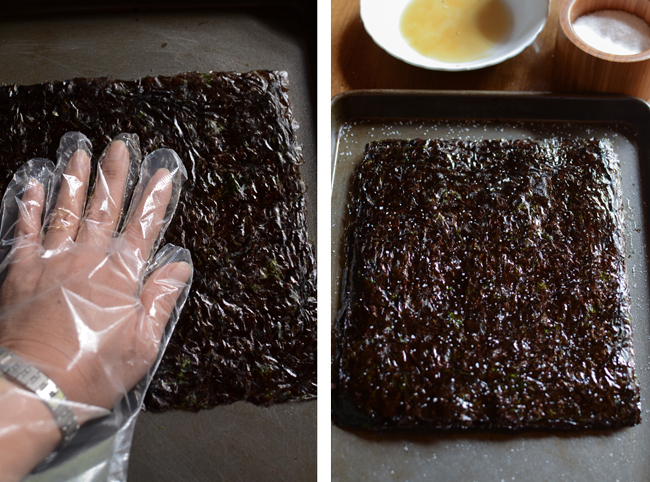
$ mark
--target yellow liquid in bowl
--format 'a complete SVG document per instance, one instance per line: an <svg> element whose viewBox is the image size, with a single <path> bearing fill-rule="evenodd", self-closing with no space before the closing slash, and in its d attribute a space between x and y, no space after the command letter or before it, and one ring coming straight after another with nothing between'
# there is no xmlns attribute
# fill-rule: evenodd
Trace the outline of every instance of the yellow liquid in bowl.
<svg viewBox="0 0 650 482"><path fill-rule="evenodd" d="M507 38L513 28L513 16L509 7L501 0L413 0L405 9L400 20L400 29L403 36L414 50L427 57L446 62L464 62L476 60L487 56L493 47Z"/></svg>

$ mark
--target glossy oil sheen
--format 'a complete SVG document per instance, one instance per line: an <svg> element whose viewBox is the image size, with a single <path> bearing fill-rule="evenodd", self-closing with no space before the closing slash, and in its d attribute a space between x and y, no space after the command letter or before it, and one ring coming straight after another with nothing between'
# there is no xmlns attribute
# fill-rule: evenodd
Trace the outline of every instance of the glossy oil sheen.
<svg viewBox="0 0 650 482"><path fill-rule="evenodd" d="M493 47L506 39L512 30L513 16L509 7L501 0L414 0L405 8L400 21L400 31L411 47L424 56L447 62L464 62L476 60L487 56Z"/></svg>
<svg viewBox="0 0 650 482"><path fill-rule="evenodd" d="M567 430L629 426L640 422L639 385L635 377L628 283L626 275L620 163L608 140L588 139L513 140L487 139L478 141L431 139L371 141L354 172L345 242L346 265L341 309L335 329L333 420L339 426L379 430L536 429Z"/></svg>
<svg viewBox="0 0 650 482"><path fill-rule="evenodd" d="M307 229L304 183L300 174L301 155L296 143L286 73L255 70L247 73L185 73L124 81L105 78L79 79L26 86L0 85L0 138L7 141L0 144L0 192L4 191L14 172L27 159L38 157L55 158L60 136L69 131L83 131L95 146L94 159L98 158L105 143L119 132L137 133L143 153L164 147L174 149L185 163L189 178L182 190L174 220L166 233L165 242L190 249L194 266L193 286L146 397L146 410L158 412L177 408L195 411L242 400L261 405L316 397L316 276L315 255Z"/></svg>

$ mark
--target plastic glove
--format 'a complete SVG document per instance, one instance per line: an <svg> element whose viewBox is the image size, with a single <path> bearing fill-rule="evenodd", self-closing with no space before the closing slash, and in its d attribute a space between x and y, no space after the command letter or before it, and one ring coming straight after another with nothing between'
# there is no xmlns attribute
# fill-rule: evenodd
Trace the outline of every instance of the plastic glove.
<svg viewBox="0 0 650 482"><path fill-rule="evenodd" d="M166 344L170 318L174 324L187 295L192 270L189 251L167 245L154 255L176 207L181 186L187 177L183 164L172 150L158 150L146 157L141 166L137 135L121 135L109 145L100 159L93 194L86 200L91 169L91 142L80 133L68 133L61 140L56 168L47 160L32 160L22 167L9 185L2 203L0 275L5 278L0 288L0 344L18 354L38 368L56 383L70 401L89 406L110 409L148 374L141 386L146 387L159 360L161 342ZM74 407L81 422L106 411ZM132 190L133 196L127 214L123 215ZM141 179L132 189L139 170Z"/></svg>

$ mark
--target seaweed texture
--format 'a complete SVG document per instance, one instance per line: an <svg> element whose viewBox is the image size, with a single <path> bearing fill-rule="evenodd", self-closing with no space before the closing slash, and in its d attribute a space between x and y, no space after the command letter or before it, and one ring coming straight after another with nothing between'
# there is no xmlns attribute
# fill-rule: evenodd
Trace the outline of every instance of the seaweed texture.
<svg viewBox="0 0 650 482"><path fill-rule="evenodd" d="M14 171L30 157L55 158L60 136L68 131L79 130L91 138L97 158L108 141L120 132L138 133L144 153L166 146L177 151L191 176L182 194L174 221L169 229L165 240L191 250L196 271L190 296L146 398L146 406L155 412L173 408L196 410L241 400L263 404L316 397L316 274L314 252L306 226L305 187L300 174L301 155L296 144L292 114L288 98L286 73L259 71L247 73L186 73L168 77L149 77L131 81L108 79L79 79L28 86L0 86L0 157L5 161L0 180L3 192Z"/></svg>
<svg viewBox="0 0 650 482"><path fill-rule="evenodd" d="M346 242L346 267L341 310L335 329L336 345L333 374L333 420L340 426L381 430L518 429L571 429L636 425L640 420L640 395L635 373L624 248L619 161L607 142L595 139L449 141L416 139L369 143L354 175Z"/></svg>

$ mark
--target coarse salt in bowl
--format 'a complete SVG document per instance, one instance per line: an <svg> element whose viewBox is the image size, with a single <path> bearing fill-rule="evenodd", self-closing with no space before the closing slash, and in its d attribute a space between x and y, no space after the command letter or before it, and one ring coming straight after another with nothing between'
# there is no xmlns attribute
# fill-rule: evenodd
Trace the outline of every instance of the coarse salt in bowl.
<svg viewBox="0 0 650 482"><path fill-rule="evenodd" d="M365 29L377 44L393 56L409 64L433 70L458 71L479 69L500 63L520 53L532 43L544 27L549 14L550 0L503 0L512 15L512 29L508 36L489 49L483 57L465 61L441 60L424 55L413 48L405 38L400 27L400 22L404 11L413 0L360 0L361 16ZM446 1L453 3L459 0L437 0L444 3Z"/></svg>
<svg viewBox="0 0 650 482"><path fill-rule="evenodd" d="M644 23L650 25L650 2L646 0L563 0L560 7L559 16L560 29L556 38L553 76L558 90L568 92L578 92L582 93L603 92L633 95L646 100L650 99L650 49L646 48L645 27ZM580 24L587 19L587 34L582 30L582 38L579 34L582 28ZM628 19L639 17L623 25L616 23L623 19ZM622 49L612 53L611 49Z"/></svg>
<svg viewBox="0 0 650 482"><path fill-rule="evenodd" d="M650 49L650 25L636 15L620 10L605 9L592 12L581 16L572 23L573 29L580 39L591 46L603 52L618 55L631 55L638 54Z"/></svg>

